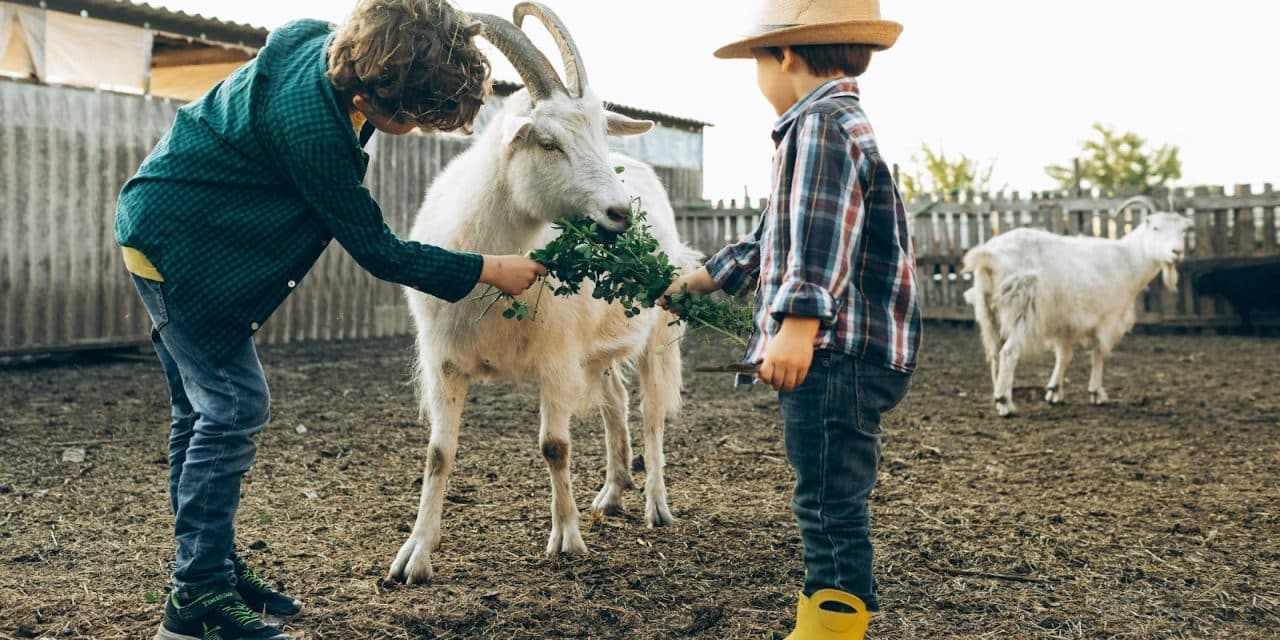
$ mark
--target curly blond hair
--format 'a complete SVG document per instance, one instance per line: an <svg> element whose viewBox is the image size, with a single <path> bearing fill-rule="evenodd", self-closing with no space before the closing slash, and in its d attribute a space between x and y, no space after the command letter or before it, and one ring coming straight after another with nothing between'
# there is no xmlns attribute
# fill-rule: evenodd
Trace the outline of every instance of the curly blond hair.
<svg viewBox="0 0 1280 640"><path fill-rule="evenodd" d="M482 26L446 0L361 0L348 21L338 30L329 50L328 76L338 94L347 101L359 93L365 95L375 108L401 122L412 122L423 128L448 131L466 127L473 121L489 95L489 63L473 39L482 32Z"/></svg>

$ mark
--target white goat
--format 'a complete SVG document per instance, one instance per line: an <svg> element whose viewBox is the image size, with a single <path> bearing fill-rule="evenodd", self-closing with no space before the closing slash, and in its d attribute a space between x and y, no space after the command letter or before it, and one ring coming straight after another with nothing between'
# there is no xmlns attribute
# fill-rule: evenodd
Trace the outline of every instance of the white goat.
<svg viewBox="0 0 1280 640"><path fill-rule="evenodd" d="M1002 234L969 251L964 258L964 271L974 273L974 287L964 295L974 308L990 369L997 412L1006 417L1016 413L1012 389L1017 362L1024 351L1046 347L1055 354L1055 366L1046 389L1046 401L1054 405L1063 402L1063 380L1076 344L1092 346L1092 372L1088 387L1093 404L1100 405L1109 400L1102 383L1103 360L1136 322L1135 299L1160 272L1169 291L1177 291L1178 264L1183 257L1186 233L1192 222L1178 214L1157 212L1153 202L1141 197L1124 202L1119 211L1140 200L1148 205L1150 213L1142 223L1122 238L1116 240L1088 237L1067 237L1036 229L1018 229Z"/></svg>
<svg viewBox="0 0 1280 640"><path fill-rule="evenodd" d="M430 553L438 548L445 487L455 456L465 398L470 382L497 379L534 382L541 393L539 445L550 471L552 524L547 554L585 552L570 477L570 418L599 405L606 429L606 479L591 507L608 514L620 510L622 491L631 487L628 394L622 374L632 366L637 370L641 390L645 448L645 519L650 527L671 523L664 479L663 429L679 407L681 386L680 329L669 326L672 316L655 308L628 319L622 306L593 300L588 282L579 296L559 298L532 288L522 299L539 305L534 318L519 322L491 313L478 320L488 302L474 301L451 305L411 290L406 291L416 325L420 408L432 425L421 502L413 531L392 563L390 577L413 584L432 577ZM516 6L515 23L478 13L489 40L510 59L528 88L510 97L492 125L433 182L410 235L413 240L458 250L489 254L511 254L541 247L556 236L551 223L563 217L585 217L612 231L626 230L633 201L638 199L661 249L684 271L696 267L698 255L679 241L672 209L661 183L646 164L609 152L607 135L634 135L649 131L654 124L607 111L588 85L578 50L560 20L541 4L525 2ZM546 23L565 59L568 88L518 25L530 14Z"/></svg>

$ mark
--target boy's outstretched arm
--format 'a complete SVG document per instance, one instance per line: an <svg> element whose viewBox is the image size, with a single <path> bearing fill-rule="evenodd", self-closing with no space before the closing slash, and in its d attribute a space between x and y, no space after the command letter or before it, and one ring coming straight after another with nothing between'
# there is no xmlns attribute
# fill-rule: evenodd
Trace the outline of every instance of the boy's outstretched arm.
<svg viewBox="0 0 1280 640"><path fill-rule="evenodd" d="M322 220L333 236L354 259L374 277L404 285L453 303L467 295L478 283L490 284L507 293L521 293L539 276L546 273L545 268L522 256L486 256L449 250L399 238L389 228L378 205L363 183L350 156L354 149L323 138L292 141L290 151L283 154L283 167L303 197Z"/></svg>
<svg viewBox="0 0 1280 640"><path fill-rule="evenodd" d="M707 294L722 290L731 295L742 295L754 290L759 277L760 254L759 242L762 231L763 219L751 235L737 243L727 246L710 259L703 267L674 281L663 295L657 302L662 308L666 308L666 297L678 292L686 285L693 294Z"/></svg>

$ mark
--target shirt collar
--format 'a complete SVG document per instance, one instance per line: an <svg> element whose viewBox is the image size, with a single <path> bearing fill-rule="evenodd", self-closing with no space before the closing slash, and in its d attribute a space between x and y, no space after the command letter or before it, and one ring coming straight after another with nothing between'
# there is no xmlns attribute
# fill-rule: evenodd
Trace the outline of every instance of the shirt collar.
<svg viewBox="0 0 1280 640"><path fill-rule="evenodd" d="M842 77L830 80L818 86L784 113L774 126L773 135L775 142L779 142L785 137L791 126L808 107L820 100L833 97L851 97L858 100L860 94L856 79L852 77Z"/></svg>

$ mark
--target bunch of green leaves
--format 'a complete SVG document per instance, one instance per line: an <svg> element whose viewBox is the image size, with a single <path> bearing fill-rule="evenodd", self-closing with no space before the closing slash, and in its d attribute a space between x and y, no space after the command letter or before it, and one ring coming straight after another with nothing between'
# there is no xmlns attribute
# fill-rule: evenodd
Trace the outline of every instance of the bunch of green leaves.
<svg viewBox="0 0 1280 640"><path fill-rule="evenodd" d="M634 205L634 224L625 232L620 234L609 231L590 220L560 220L555 225L561 234L545 247L530 253L528 257L547 267L555 282L552 294L560 296L578 295L587 280L593 283L592 297L607 303L618 303L624 306L627 317L635 317L647 308L652 308L677 276L678 271L644 222L647 214ZM693 294L686 287L667 299L668 309L692 326L707 328L745 345L745 338L752 330L751 310L726 300ZM481 318L500 301L508 304L502 316L519 321L534 317L548 283L544 278L534 304L491 289L476 300L492 299Z"/></svg>
<svg viewBox="0 0 1280 640"><path fill-rule="evenodd" d="M583 282L590 280L595 284L591 297L610 303L618 302L625 307L627 317L635 317L644 308L651 308L678 272L644 223L645 215L641 210L635 214L635 222L626 232L619 234L609 232L591 220L561 220L555 224L562 234L543 248L531 253L530 258L546 267L558 283L552 293L562 296L578 295Z"/></svg>
<svg viewBox="0 0 1280 640"><path fill-rule="evenodd" d="M686 284L681 290L667 297L667 309L692 326L705 328L721 334L744 346L748 343L742 338L752 332L754 325L751 309L747 306L690 292Z"/></svg>

